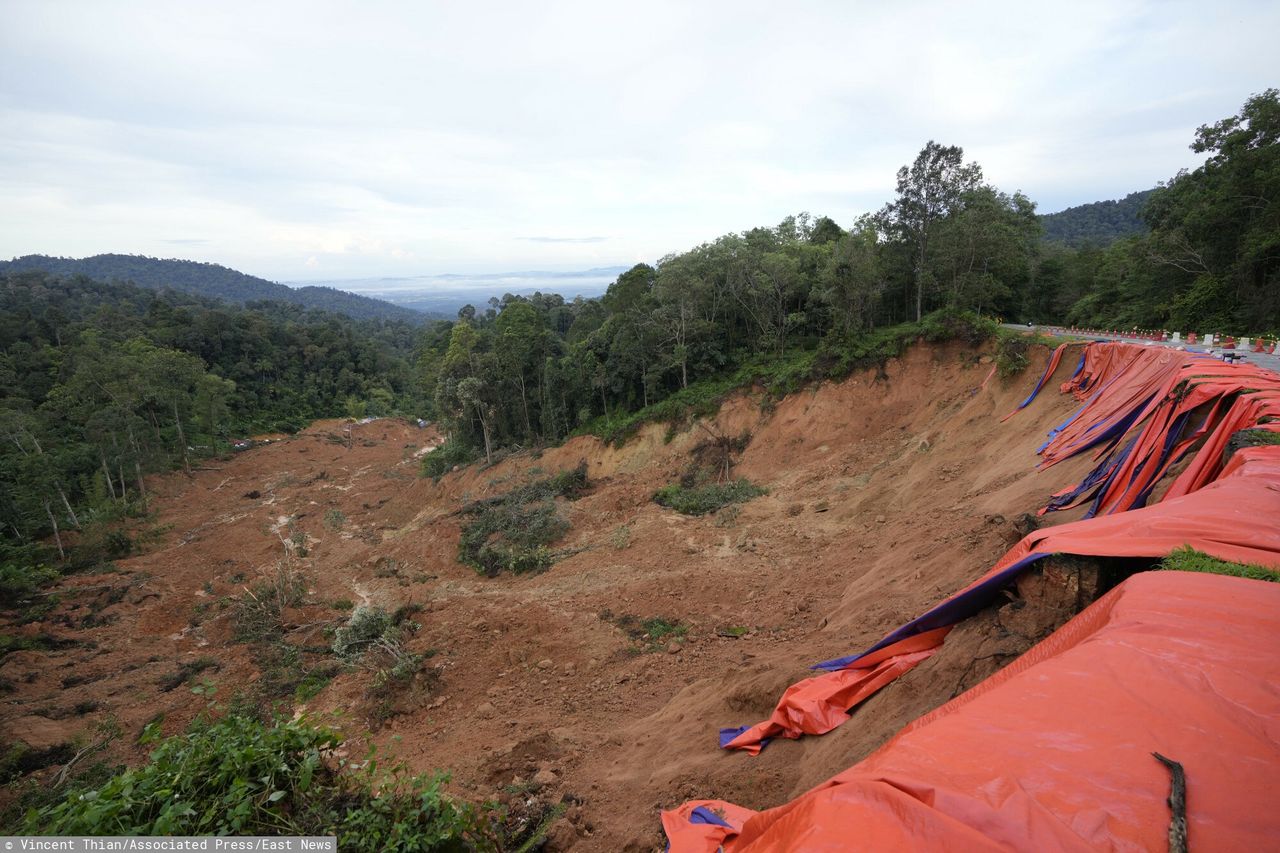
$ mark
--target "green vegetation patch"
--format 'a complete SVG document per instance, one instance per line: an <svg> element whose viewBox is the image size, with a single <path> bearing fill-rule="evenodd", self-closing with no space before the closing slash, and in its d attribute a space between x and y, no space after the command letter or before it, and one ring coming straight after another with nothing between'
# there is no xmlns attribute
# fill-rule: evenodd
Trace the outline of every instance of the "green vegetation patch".
<svg viewBox="0 0 1280 853"><path fill-rule="evenodd" d="M405 710L402 694L416 685L431 688L439 674L424 669L424 661L435 652L418 653L409 651L405 645L408 636L417 631L421 626L410 618L422 609L420 605L408 604L391 613L378 606L362 606L355 609L346 623L334 632L332 648L334 655L349 666L359 665L374 674L367 695L374 700L373 720L379 723Z"/></svg>
<svg viewBox="0 0 1280 853"><path fill-rule="evenodd" d="M1254 429L1240 430L1232 434L1223 453L1223 461L1224 465L1238 450L1250 447L1280 445L1280 431L1256 428Z"/></svg>
<svg viewBox="0 0 1280 853"><path fill-rule="evenodd" d="M9 783L29 773L49 767L68 763L78 750L74 743L65 742L38 749L21 742L17 742L10 745L4 753L0 755L0 784Z"/></svg>
<svg viewBox="0 0 1280 853"><path fill-rule="evenodd" d="M322 664L304 674L295 689L295 699L299 702L307 702L323 691L332 679L342 672L342 665L335 663Z"/></svg>
<svg viewBox="0 0 1280 853"><path fill-rule="evenodd" d="M399 643L399 628L393 621L391 614L383 608L375 606L360 606L353 611L346 625L339 627L335 632L332 647L335 655L344 660L353 661L357 660L377 645L385 643Z"/></svg>
<svg viewBox="0 0 1280 853"><path fill-rule="evenodd" d="M555 498L577 499L589 485L584 461L577 468L563 471L551 477L531 482L503 495L473 502L463 507L460 512L473 519L463 526L459 543L459 561L491 577L503 571L518 573L543 571L555 562L556 556L547 546L561 538L571 527L556 505Z"/></svg>
<svg viewBox="0 0 1280 853"><path fill-rule="evenodd" d="M44 587L50 584L59 577L59 571L44 565L33 565L24 561L12 560L0 562L0 606L15 606L28 599Z"/></svg>
<svg viewBox="0 0 1280 853"><path fill-rule="evenodd" d="M461 441L451 440L438 446L423 456L420 465L420 473L437 481L456 466L464 467L478 460L482 454L480 450Z"/></svg>
<svg viewBox="0 0 1280 853"><path fill-rule="evenodd" d="M632 615L625 614L615 616L610 610L605 610L600 613L600 618L615 625L637 644L634 650L641 653L658 651L670 642L684 642L690 628L678 620L666 617L654 617L645 619Z"/></svg>
<svg viewBox="0 0 1280 853"><path fill-rule="evenodd" d="M192 661L184 663L174 672L162 677L158 683L162 692L169 692L192 681L196 676L205 671L211 669L217 670L221 667L216 660L210 657L201 657Z"/></svg>
<svg viewBox="0 0 1280 853"><path fill-rule="evenodd" d="M721 483L706 483L702 485L689 487L679 483L674 483L664 487L654 494L653 500L657 503L686 515L697 516L709 514L732 504L743 503L766 493L766 490L751 483L743 477L732 481Z"/></svg>
<svg viewBox="0 0 1280 853"><path fill-rule="evenodd" d="M1053 348L1063 341L1052 337L1035 334L1029 334L1014 330L1002 328L997 331L995 360L999 375L1003 378L1011 377L1023 371L1029 365L1029 354L1033 347L1040 345Z"/></svg>
<svg viewBox="0 0 1280 853"><path fill-rule="evenodd" d="M34 635L0 635L0 660L12 652L25 651L48 651L62 649L81 645L80 641L58 638L46 633L41 633Z"/></svg>
<svg viewBox="0 0 1280 853"><path fill-rule="evenodd" d="M307 578L282 562L271 575L256 584L237 601L235 607L235 639L245 642L268 641L281 638L283 632L282 616L285 608L298 606L304 601L307 589Z"/></svg>
<svg viewBox="0 0 1280 853"><path fill-rule="evenodd" d="M1184 571L1216 574L1272 582L1280 582L1280 571L1259 565L1235 563L1221 560L1187 546L1176 550L1158 564L1158 568L1163 570Z"/></svg>
<svg viewBox="0 0 1280 853"><path fill-rule="evenodd" d="M333 756L344 740L333 730L313 725L305 718L264 723L251 717L232 714L219 720L199 718L185 734L161 740L145 766L126 770L93 789L73 789L60 801L28 812L18 829L23 834L53 835L336 835L340 849L397 851L494 850L499 839L478 808L446 797L441 790L444 776L411 775L402 764L382 765L372 753L365 762L351 763ZM155 738L155 726L146 736Z"/></svg>

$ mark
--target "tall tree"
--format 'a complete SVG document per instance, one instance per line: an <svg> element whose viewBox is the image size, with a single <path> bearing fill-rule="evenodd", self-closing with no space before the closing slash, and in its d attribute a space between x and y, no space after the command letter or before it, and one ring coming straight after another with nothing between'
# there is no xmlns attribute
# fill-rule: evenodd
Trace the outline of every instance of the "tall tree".
<svg viewBox="0 0 1280 853"><path fill-rule="evenodd" d="M887 230L913 247L913 273L915 288L915 320L921 320L926 281L929 275L929 246L936 224L950 213L959 205L965 193L977 188L982 183L982 172L979 164L963 162L963 149L957 146L942 146L930 139L911 165L901 167L897 174L897 199L884 207L879 217Z"/></svg>
<svg viewBox="0 0 1280 853"><path fill-rule="evenodd" d="M1201 168L1182 173L1154 192L1143 213L1151 228L1151 258L1165 267L1176 288L1174 316L1182 324L1208 319L1244 331L1262 329L1280 322L1280 91L1273 88L1248 98L1239 114L1199 128L1190 147L1195 152L1209 155Z"/></svg>
<svg viewBox="0 0 1280 853"><path fill-rule="evenodd" d="M536 406L538 398L537 384L540 380L540 370L551 347L551 340L542 315L528 301L509 301L495 320L495 327L502 356L501 362L507 375L519 391L525 439L530 441L535 435L530 409L531 395ZM531 391L529 387L531 382L535 386Z"/></svg>
<svg viewBox="0 0 1280 853"><path fill-rule="evenodd" d="M947 305L981 312L1015 304L1012 298L1015 288L1024 286L1029 279L1041 227L1034 213L1035 204L1020 192L1010 196L987 185L966 192L956 210L938 224L931 267L935 280L939 282Z"/></svg>
<svg viewBox="0 0 1280 853"><path fill-rule="evenodd" d="M873 223L865 216L848 232L839 237L822 273L819 284L814 291L814 297L826 306L830 314L831 325L836 334L846 336L874 325L874 312L885 286L880 267L877 231Z"/></svg>

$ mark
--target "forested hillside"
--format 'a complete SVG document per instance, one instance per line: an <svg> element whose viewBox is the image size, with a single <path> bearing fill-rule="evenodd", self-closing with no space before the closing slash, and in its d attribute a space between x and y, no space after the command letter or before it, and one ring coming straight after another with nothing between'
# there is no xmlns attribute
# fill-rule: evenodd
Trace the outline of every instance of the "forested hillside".
<svg viewBox="0 0 1280 853"><path fill-rule="evenodd" d="M1119 200L1100 201L1068 208L1058 212L1040 216L1045 241L1078 248L1088 245L1105 247L1122 238L1146 233L1149 229L1141 216L1142 209L1154 190L1147 190L1132 193Z"/></svg>
<svg viewBox="0 0 1280 853"><path fill-rule="evenodd" d="M38 272L0 274L0 477L7 485L0 502L3 542L24 550L37 538L135 510L146 498L144 475L229 449L229 440L252 431L294 429L318 417L409 412L417 409L408 365L418 329L409 323L354 319L274 302L251 303L244 309L172 291L157 292L123 284L104 284L84 277L60 278Z"/></svg>
<svg viewBox="0 0 1280 853"><path fill-rule="evenodd" d="M329 311L357 319L377 319L422 322L421 313L383 301L327 287L311 286L293 288L242 273L217 264L173 259L161 259L135 255L104 254L80 259L30 255L0 263L0 272L42 271L61 276L81 275L101 282L125 282L155 290L167 288L234 303L269 300Z"/></svg>
<svg viewBox="0 0 1280 853"><path fill-rule="evenodd" d="M1203 167L1181 172L1152 192L1141 214L1150 232L1119 240L1104 249L1047 247L1038 266L1036 286L1028 292L1024 309L1039 320L1102 326L1211 330L1239 334L1280 334L1280 91L1269 89L1248 99L1239 114L1198 128L1190 147L1196 153L1208 155Z"/></svg>
<svg viewBox="0 0 1280 853"><path fill-rule="evenodd" d="M828 217L790 216L777 225L726 235L623 273L600 299L507 295L479 309L467 305L452 324L360 321L270 302L228 308L196 297L35 273L10 273L3 278L0 377L4 393L2 475L11 484L1 511L7 543L22 547L146 497L144 473L189 463L193 454L216 452L236 432L294 427L320 415L405 413L440 420L451 441L426 459L429 474L510 447L552 444L579 430L617 438L642 421L708 410L731 388L758 382L778 392L884 360L916 338L990 335L991 319L1274 333L1280 325L1280 103L1275 89L1250 98L1240 114L1197 130L1192 149L1210 155L1202 168L1180 174L1151 193L1141 215L1151 230L1102 247L1047 244L1032 200L990 185L960 148L930 142L898 172L896 198L845 228Z"/></svg>

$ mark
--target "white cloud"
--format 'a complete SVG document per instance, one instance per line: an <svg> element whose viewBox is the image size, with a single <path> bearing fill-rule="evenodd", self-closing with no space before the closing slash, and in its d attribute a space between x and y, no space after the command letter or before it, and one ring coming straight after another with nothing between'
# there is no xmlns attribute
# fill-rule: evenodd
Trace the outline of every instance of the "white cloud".
<svg viewBox="0 0 1280 853"><path fill-rule="evenodd" d="M1196 125L1233 113L1248 95L1275 83L1271 34L1280 29L1280 8L1264 4L1100 2L1041 7L1033 4L653 3L618 9L599 3L503 4L476 10L463 4L248 3L176 4L144 1L123 4L7 2L0 48L0 253L186 252L274 278L301 278L318 263L331 276L590 266L649 259L805 209L847 222L891 197L895 173L929 138L962 146L1004 190L1023 189L1046 211L1147 187L1196 161L1186 147Z"/></svg>

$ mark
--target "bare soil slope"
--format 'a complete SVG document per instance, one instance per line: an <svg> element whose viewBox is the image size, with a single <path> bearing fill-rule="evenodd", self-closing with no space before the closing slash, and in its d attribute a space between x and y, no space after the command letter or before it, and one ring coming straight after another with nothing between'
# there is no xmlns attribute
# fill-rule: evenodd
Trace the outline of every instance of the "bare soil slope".
<svg viewBox="0 0 1280 853"><path fill-rule="evenodd" d="M265 687L281 664L234 637L235 602L286 559L308 578L307 603L284 613L290 643L323 653L328 629L346 619L334 602L423 605L410 649L431 651L432 677L389 706L369 698L370 673L345 671L298 709L325 719L331 711L357 743L367 735L420 769L449 768L460 796L569 796L570 809L551 834L552 848L661 850L657 811L691 797L722 797L754 808L778 804L865 756L908 720L948 699L978 676L931 678L926 664L859 710L857 722L822 738L776 743L756 759L716 749L717 728L763 720L784 688L816 661L859 650L984 572L1019 536L1014 519L1087 470L1087 458L1036 474L1034 449L1074 405L1050 389L1017 418L998 421L1026 395L1048 356L1038 350L1026 375L980 387L990 365L962 345L917 346L885 367L763 405L759 395L735 396L706 428L693 426L668 438L666 426L650 425L620 449L579 437L558 448L452 473L437 483L417 477L418 457L439 435L392 420L352 426L329 422L195 473L153 482L162 538L148 553L117 562L118 572L71 577L62 587L62 603L40 624L5 627L6 634L46 632L59 648L15 652L0 660L0 675L14 687L0 708L0 737L42 749L65 743L110 716L126 734L110 746L122 760L142 760L132 735L161 713L166 732L179 731L208 701L190 687L211 682L218 702ZM541 575L486 578L456 561L461 505L586 460L592 488L565 508L574 526L558 546L571 554ZM651 502L653 491L679 478L708 429L722 435L752 435L734 471L769 489L736 514L688 518ZM666 619L689 628L682 642L647 647L617 627L623 616ZM172 684L200 660L207 669Z"/></svg>

